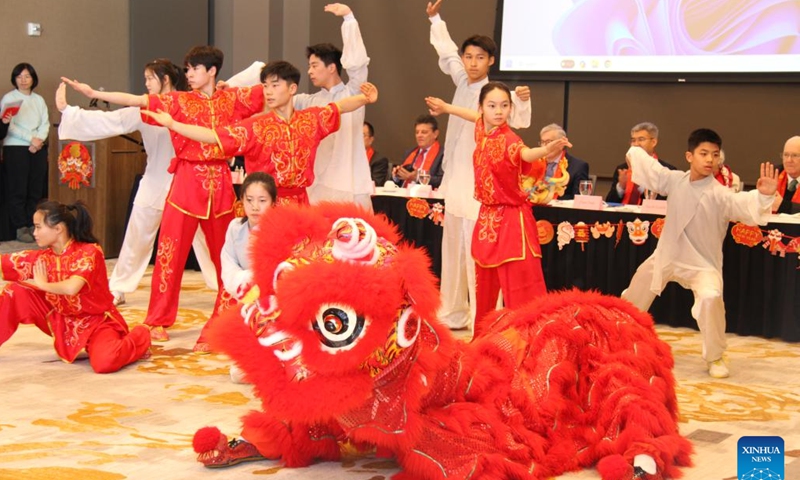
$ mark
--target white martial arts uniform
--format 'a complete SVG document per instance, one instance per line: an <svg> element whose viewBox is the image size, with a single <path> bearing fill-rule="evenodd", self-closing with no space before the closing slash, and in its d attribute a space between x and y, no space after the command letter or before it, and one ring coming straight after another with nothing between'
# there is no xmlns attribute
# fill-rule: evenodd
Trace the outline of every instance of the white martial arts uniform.
<svg viewBox="0 0 800 480"><path fill-rule="evenodd" d="M450 114L446 131L443 164L444 175L439 191L443 193L445 201L445 216L443 228L441 290L442 307L439 317L451 328L457 329L469 327L475 319L475 268L471 253L471 240L480 205L474 198L474 175L473 156L476 146L474 138L475 124ZM486 78L478 82L470 84L458 47L451 38L445 22L437 15L431 18L430 42L439 54L439 66L443 73L451 76L456 88L451 105L477 110L480 90L490 80ZM513 110L508 123L512 128L528 128L531 122L531 101L522 102L512 91Z"/></svg>
<svg viewBox="0 0 800 480"><path fill-rule="evenodd" d="M109 287L112 292L129 293L135 291L149 263L160 224L166 199L172 180L172 174L167 171L171 160L175 155L168 129L143 123L139 107L127 107L112 111L83 110L75 106L68 106L62 113L58 138L82 141L92 141L140 131L147 156L147 164L136 195L123 242L117 262L109 280ZM203 233L198 229L193 240L192 245L207 286L213 290L217 289L215 267L210 258Z"/></svg>
<svg viewBox="0 0 800 480"><path fill-rule="evenodd" d="M365 118L365 108L361 107L350 113L341 116L341 123L339 131L322 140L317 149L317 160L314 167L315 181L307 190L311 204L323 201L355 202L372 212L371 195L373 191L373 185L369 165L363 140L363 125ZM358 23L353 15L349 14L344 17L341 29L343 42L341 63L348 76L348 83L342 82L329 90L323 89L313 94L298 94L294 96L294 107L299 110L314 106L322 106L361 93L360 86L367 81L369 59L363 41Z"/></svg>
<svg viewBox="0 0 800 480"><path fill-rule="evenodd" d="M757 190L735 193L721 184L711 175L700 180L690 181L690 173L665 168L639 147L631 147L628 152L631 164L633 182L668 198L664 228L655 251L637 270L622 297L646 313L656 295L660 295L668 281L674 281L693 292L695 301L691 311L701 332L703 345L702 356L708 363L720 359L726 347L725 328L726 321L723 298L722 247L730 221L762 225L768 223L774 196L761 195Z"/></svg>

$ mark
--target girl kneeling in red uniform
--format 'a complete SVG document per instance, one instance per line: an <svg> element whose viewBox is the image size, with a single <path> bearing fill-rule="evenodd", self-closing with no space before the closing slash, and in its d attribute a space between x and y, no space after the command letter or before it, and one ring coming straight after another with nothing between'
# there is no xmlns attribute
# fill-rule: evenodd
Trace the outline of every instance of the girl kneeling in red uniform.
<svg viewBox="0 0 800 480"><path fill-rule="evenodd" d="M150 353L150 335L148 329L140 325L129 331L126 322L113 304L113 298L108 287L107 273L103 252L92 232L92 221L88 211L82 202L67 206L50 200L39 204L33 217L35 241L42 250L29 250L0 256L1 277L8 282L0 294L0 346L13 335L19 324L34 324L45 333L53 337L56 353L63 360L71 364L85 347L94 371L98 373L112 373Z"/></svg>

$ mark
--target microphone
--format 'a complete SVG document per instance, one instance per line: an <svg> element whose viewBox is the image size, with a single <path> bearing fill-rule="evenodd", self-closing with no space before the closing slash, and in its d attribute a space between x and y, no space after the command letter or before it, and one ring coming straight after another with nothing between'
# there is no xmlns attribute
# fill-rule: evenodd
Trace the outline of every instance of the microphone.
<svg viewBox="0 0 800 480"><path fill-rule="evenodd" d="M98 100L99 99L95 98L90 100L89 104L89 108L98 108ZM105 103L106 110L110 110L110 103L107 101L103 101L104 105ZM103 92L105 92L104 87L100 87L99 86L98 91Z"/></svg>

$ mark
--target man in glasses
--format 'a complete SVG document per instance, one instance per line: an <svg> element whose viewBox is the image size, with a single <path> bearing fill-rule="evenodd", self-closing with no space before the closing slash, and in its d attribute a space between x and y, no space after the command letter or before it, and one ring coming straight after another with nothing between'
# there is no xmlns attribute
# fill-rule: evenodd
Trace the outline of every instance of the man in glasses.
<svg viewBox="0 0 800 480"><path fill-rule="evenodd" d="M589 180L589 167L588 163L568 153L566 149L558 151L547 157L546 178L559 177L565 174L569 174L569 181L562 196L553 198L559 198L563 200L569 200L574 199L575 195L579 194L579 188L581 181ZM544 147L553 141L567 136L565 130L558 124L552 123L542 128L540 132L540 138L539 145ZM559 168L563 161L565 165L565 169Z"/></svg>
<svg viewBox="0 0 800 480"><path fill-rule="evenodd" d="M778 189L776 199L773 205L773 213L793 213L800 212L800 191L797 187L800 176L800 136L794 136L786 141L782 154L782 164L783 168L778 178Z"/></svg>
<svg viewBox="0 0 800 480"><path fill-rule="evenodd" d="M610 190L606 197L606 202L636 205L640 205L642 200L646 195L644 188L630 181L631 173L628 169L627 163L622 163L616 167L612 180L612 185ZM650 122L643 122L634 126L631 130L630 145L640 147L649 155L657 160L662 165L671 170L677 169L668 163L659 158L655 150L659 139L659 131L657 126Z"/></svg>

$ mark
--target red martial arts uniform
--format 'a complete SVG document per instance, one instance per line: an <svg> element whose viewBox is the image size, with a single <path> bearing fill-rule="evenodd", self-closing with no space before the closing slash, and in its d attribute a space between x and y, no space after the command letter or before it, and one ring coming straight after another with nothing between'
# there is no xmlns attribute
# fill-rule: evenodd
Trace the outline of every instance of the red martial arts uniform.
<svg viewBox="0 0 800 480"><path fill-rule="evenodd" d="M312 107L301 110L295 110L288 122L272 111L265 115L247 119L234 125L219 127L216 131L220 148L228 156L245 155L245 170L249 173L260 171L274 176L277 188L277 198L276 205L297 204L309 204L306 188L314 182L314 170L317 148L321 140L340 128L340 110L334 102L324 107Z"/></svg>
<svg viewBox="0 0 800 480"><path fill-rule="evenodd" d="M145 323L152 326L172 326L176 320L181 281L192 240L199 224L205 235L211 259L216 267L219 291L223 291L220 273L220 255L227 227L233 217L233 205L235 198L229 166L225 155L218 146L194 141L171 131L171 138L176 154L168 169L174 175L163 213L149 306ZM262 111L264 102L262 86L218 90L209 98L199 91L187 92L172 92L161 95L149 95L148 111L165 110L178 122L214 129L228 125ZM158 125L152 118L142 115L147 123ZM215 312L220 300L218 295Z"/></svg>
<svg viewBox="0 0 800 480"><path fill-rule="evenodd" d="M472 240L472 255L476 263L476 310L475 337L484 329L481 321L486 314L495 308L499 291L503 292L504 306L511 308L517 308L537 296L547 293L541 266L541 253L536 225L526 193L520 188L520 179L524 162L520 156L520 150L524 145L521 139L505 124L486 133L482 117L476 123L475 135L476 149L473 157L475 176L475 198L481 205ZM546 160L539 158L537 167L544 176Z"/></svg>
<svg viewBox="0 0 800 480"><path fill-rule="evenodd" d="M0 265L3 277L8 282L0 295L0 345L10 338L20 324L34 324L41 330L54 338L54 346L59 357L70 364L84 348L88 351L91 366L97 373L108 373L116 371L142 357L150 347L150 331L142 326L135 328L129 333L126 322L113 304L113 297L109 290L106 267L103 252L97 244L70 241L60 255L49 249L24 251L0 256ZM39 258L44 261L47 272L47 281L53 283L62 281L74 276L81 277L86 283L76 295L63 295L47 293L28 283L33 277L33 266Z"/></svg>

